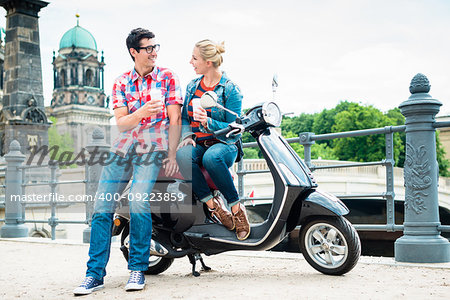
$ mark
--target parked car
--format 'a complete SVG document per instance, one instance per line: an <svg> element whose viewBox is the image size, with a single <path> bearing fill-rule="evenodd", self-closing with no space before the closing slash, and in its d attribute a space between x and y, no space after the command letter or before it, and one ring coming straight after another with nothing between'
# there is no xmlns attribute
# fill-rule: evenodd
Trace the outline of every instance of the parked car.
<svg viewBox="0 0 450 300"><path fill-rule="evenodd" d="M378 199L352 199L341 199L350 210L350 213L345 217L353 224L386 224L386 200ZM403 235L402 231L391 232L381 231L376 231L358 230L362 245L362 255L394 257L394 241ZM247 210L252 222L261 222L265 220L269 212L270 206L270 202L255 201L255 205L248 205ZM299 228L297 228L289 234L283 242L271 250L277 251L301 252L298 245L298 238ZM395 200L395 223L399 225L403 224L404 218L404 201ZM440 221L442 225L450 225L450 208L439 206ZM450 232L443 232L440 234L450 240Z"/></svg>

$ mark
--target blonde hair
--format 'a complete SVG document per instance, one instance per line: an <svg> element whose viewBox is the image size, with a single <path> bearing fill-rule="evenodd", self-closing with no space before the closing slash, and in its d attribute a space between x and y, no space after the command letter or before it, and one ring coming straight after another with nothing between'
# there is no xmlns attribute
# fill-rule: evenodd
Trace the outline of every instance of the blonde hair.
<svg viewBox="0 0 450 300"><path fill-rule="evenodd" d="M219 44L207 39L195 43L195 47L199 48L200 56L206 61L211 61L216 68L220 66L222 64L223 60L222 56L221 54L225 52L224 41Z"/></svg>

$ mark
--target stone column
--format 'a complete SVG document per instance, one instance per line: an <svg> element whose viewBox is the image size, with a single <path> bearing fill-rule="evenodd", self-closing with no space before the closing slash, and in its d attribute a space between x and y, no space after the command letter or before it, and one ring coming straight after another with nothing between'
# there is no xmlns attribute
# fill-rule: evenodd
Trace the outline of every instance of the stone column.
<svg viewBox="0 0 450 300"><path fill-rule="evenodd" d="M9 109L12 114L16 116L20 116L23 110L28 107L28 102L33 95L38 107L44 107L40 48L38 18L38 11L49 4L47 2L35 0L0 0L0 4L7 11L6 20L5 59L4 67L5 69L5 84L3 101L4 109Z"/></svg>
<svg viewBox="0 0 450 300"><path fill-rule="evenodd" d="M7 11L6 20L5 52L4 63L4 92L2 100L0 116L0 135L4 135L0 142L1 156L5 153L12 140L18 140L25 154L29 152L28 148L35 145L39 147L48 144L47 130L50 125L44 111L44 104L39 36L38 13L43 7L47 6L48 2L36 0L0 0L0 5Z"/></svg>
<svg viewBox="0 0 450 300"><path fill-rule="evenodd" d="M22 194L22 170L17 167L22 166L26 156L20 152L20 144L15 140L11 142L9 147L10 151L4 157L7 164L6 176L5 180L6 184L5 199L5 224L1 227L0 234L1 238L7 238L28 237L28 229L24 224L19 221L22 219L22 209L20 201Z"/></svg>
<svg viewBox="0 0 450 300"><path fill-rule="evenodd" d="M429 263L450 262L450 242L441 236L437 226L440 226L438 205L438 166L436 158L436 139L434 126L435 116L439 111L442 103L428 95L430 87L427 77L419 73L412 79L410 87L411 96L399 106L401 113L405 116L406 134L406 156L404 168L405 196L404 229L404 235L395 241L395 260L400 262Z"/></svg>

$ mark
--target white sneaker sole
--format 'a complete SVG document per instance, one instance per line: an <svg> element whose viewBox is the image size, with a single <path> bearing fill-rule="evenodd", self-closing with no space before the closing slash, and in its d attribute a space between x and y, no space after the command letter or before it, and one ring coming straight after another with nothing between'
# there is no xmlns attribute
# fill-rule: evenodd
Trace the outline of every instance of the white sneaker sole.
<svg viewBox="0 0 450 300"><path fill-rule="evenodd" d="M125 290L128 291L132 291L143 290L145 286L145 281L143 284L131 283L130 283L125 286Z"/></svg>
<svg viewBox="0 0 450 300"><path fill-rule="evenodd" d="M81 288L79 287L77 288L73 291L74 295L84 295L91 294L93 292L104 288L104 285L99 285L99 286L89 289Z"/></svg>

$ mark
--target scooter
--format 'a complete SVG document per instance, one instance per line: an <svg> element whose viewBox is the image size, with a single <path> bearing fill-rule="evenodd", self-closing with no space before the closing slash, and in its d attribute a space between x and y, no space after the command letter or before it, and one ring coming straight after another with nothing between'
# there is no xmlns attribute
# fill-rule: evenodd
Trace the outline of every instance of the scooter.
<svg viewBox="0 0 450 300"><path fill-rule="evenodd" d="M158 274L167 270L176 258L187 256L192 264L192 275L197 276L201 275L196 270L196 262L200 260L203 270L209 270L200 254L211 255L234 250L264 251L272 248L281 242L292 231L300 225L299 242L300 250L308 263L319 272L330 275L341 275L350 271L357 264L361 251L360 239L355 229L343 216L349 213L348 208L334 195L320 190L310 170L282 136L274 129L281 124L282 113L274 102L267 102L253 106L243 117L236 116L236 120L227 127L214 133L216 135L235 134L247 131L254 137L266 161L274 181L274 193L272 205L266 220L258 224L251 224L251 235L244 242L237 239L234 231L230 231L210 218L205 205L199 201L193 193L189 182L180 177L176 178L159 177L151 195L175 195L176 201L161 201L156 206L152 203L152 220L153 230L150 251L149 267L145 274ZM116 213L114 221L113 235L121 235L121 250L128 260L129 218L127 206L123 205ZM235 114L218 104L214 92L207 92L201 99L201 107L206 108L221 109ZM211 180L209 180L210 188L217 191Z"/></svg>

